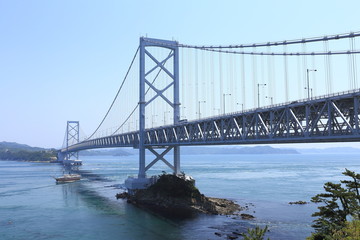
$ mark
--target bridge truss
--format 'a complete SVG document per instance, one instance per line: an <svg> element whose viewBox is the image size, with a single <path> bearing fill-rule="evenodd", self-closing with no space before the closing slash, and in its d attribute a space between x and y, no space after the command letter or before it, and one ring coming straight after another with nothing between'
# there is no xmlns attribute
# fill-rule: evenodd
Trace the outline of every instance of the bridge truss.
<svg viewBox="0 0 360 240"><path fill-rule="evenodd" d="M360 90L331 95L308 100L300 101L263 108L254 109L249 111L239 112L188 122L183 122L171 125L154 128L146 129L144 133L144 145L150 149L157 147L197 145L214 145L249 144L294 143L360 141L359 123L360 103ZM67 151L77 151L96 148L123 147L130 147L139 148L140 136L139 130L128 133L105 137L82 142L69 147Z"/></svg>

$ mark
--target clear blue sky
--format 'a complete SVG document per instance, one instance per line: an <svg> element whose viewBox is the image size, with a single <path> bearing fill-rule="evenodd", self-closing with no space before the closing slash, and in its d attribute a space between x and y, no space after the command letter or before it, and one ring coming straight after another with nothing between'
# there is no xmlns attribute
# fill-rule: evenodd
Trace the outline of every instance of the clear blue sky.
<svg viewBox="0 0 360 240"><path fill-rule="evenodd" d="M97 126L115 95L130 61L138 45L140 36L177 40L182 43L193 44L235 44L282 40L325 35L360 30L360 0L342 1L335 0L319 1L260 0L246 1L237 0L229 1L135 1L45 0L0 0L0 104L1 108L0 123L0 141L14 141L40 147L58 147L62 145L67 120L79 120L84 131L89 134Z"/></svg>

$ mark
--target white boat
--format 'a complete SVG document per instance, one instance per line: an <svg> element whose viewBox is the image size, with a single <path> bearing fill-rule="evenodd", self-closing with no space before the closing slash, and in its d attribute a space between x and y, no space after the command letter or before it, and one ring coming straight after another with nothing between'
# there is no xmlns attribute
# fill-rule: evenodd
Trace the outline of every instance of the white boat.
<svg viewBox="0 0 360 240"><path fill-rule="evenodd" d="M63 176L59 177L54 177L57 183L64 183L77 181L81 179L81 175L77 174L64 174Z"/></svg>

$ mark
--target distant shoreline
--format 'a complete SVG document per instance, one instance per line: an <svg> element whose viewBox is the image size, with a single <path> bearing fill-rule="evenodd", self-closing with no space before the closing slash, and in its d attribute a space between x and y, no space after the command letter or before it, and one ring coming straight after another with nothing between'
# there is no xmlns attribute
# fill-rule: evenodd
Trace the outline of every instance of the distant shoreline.
<svg viewBox="0 0 360 240"><path fill-rule="evenodd" d="M47 160L41 161L43 160L18 160L4 159L0 159L0 161L5 161L20 162L24 162L39 163L60 163L59 161Z"/></svg>

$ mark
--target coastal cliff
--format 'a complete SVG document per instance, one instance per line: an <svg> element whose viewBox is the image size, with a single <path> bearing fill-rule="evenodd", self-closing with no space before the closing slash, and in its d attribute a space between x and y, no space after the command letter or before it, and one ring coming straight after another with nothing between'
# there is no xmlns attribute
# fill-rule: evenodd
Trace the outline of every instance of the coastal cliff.
<svg viewBox="0 0 360 240"><path fill-rule="evenodd" d="M199 213L228 215L236 213L240 210L240 206L231 200L207 197L200 193L198 189L194 186L194 181L173 175L164 174L159 176L159 178L157 182L146 189L137 190L134 194L130 195L126 193L117 194L116 198L126 198L128 202L140 207L146 208L165 215L179 217L187 217Z"/></svg>

